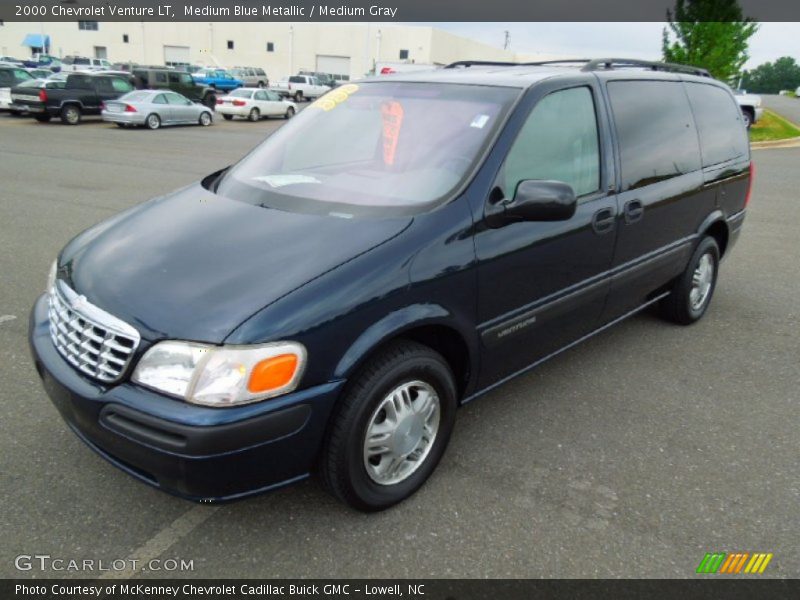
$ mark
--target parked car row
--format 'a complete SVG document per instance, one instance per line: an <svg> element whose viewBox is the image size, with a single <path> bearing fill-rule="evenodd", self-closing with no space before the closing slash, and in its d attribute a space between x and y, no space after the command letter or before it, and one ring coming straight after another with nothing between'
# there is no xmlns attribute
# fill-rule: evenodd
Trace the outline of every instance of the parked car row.
<svg viewBox="0 0 800 600"><path fill-rule="evenodd" d="M24 68L0 68L0 94L0 106L20 115L30 115L40 122L48 122L55 118L68 125L78 125L86 115L101 115L104 120L122 127L143 126L154 129L169 125L186 124L212 125L215 108L227 119L239 116L254 121L269 117L291 118L298 110L295 104L281 98L276 92L261 88L238 88L218 100L213 89L196 83L188 73L152 68L135 69L131 72L63 72L39 79L33 78Z"/></svg>

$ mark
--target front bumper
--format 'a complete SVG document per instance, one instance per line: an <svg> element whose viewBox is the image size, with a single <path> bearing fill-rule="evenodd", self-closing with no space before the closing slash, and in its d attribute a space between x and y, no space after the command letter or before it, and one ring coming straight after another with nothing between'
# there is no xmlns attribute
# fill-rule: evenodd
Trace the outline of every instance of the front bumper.
<svg viewBox="0 0 800 600"><path fill-rule="evenodd" d="M50 340L46 295L42 295L33 306L29 326L29 340L37 371L50 398L70 428L91 448L110 462L143 482L191 500L209 502L232 500L292 483L308 476L317 459L328 418L344 382L332 382L259 403L232 408L214 408L197 406L161 395L128 382L109 387L83 377L62 358Z"/></svg>

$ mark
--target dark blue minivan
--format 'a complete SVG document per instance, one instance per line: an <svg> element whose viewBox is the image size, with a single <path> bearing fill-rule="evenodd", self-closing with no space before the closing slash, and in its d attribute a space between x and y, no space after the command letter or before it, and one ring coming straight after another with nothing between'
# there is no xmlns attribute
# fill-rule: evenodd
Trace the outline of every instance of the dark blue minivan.
<svg viewBox="0 0 800 600"><path fill-rule="evenodd" d="M30 343L43 385L70 428L97 453L140 480L195 501L223 501L275 488L319 472L332 494L360 510L381 510L413 494L434 471L454 428L456 407L655 302L670 320L687 325L703 317L713 293L721 258L730 251L742 227L751 184L750 152L743 119L730 89L697 68L612 59L556 64L457 63L445 69L389 76L341 86L326 94L236 164L186 188L135 207L83 232L62 250L30 318Z"/></svg>

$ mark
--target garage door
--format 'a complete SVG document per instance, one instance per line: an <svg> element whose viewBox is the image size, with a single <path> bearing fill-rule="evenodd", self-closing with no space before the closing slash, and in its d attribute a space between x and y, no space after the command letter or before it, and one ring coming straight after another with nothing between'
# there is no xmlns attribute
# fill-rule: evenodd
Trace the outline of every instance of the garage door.
<svg viewBox="0 0 800 600"><path fill-rule="evenodd" d="M346 57L325 55L317 55L316 62L316 72L326 73L334 75L341 75L350 76L350 57Z"/></svg>
<svg viewBox="0 0 800 600"><path fill-rule="evenodd" d="M190 47L180 46L172 46L164 45L164 60L166 65L186 65L190 64Z"/></svg>

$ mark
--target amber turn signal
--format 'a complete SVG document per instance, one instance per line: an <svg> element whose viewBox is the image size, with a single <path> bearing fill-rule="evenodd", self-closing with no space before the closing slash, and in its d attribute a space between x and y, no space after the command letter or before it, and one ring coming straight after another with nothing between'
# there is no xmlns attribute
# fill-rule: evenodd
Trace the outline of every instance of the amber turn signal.
<svg viewBox="0 0 800 600"><path fill-rule="evenodd" d="M270 391L279 389L288 385L292 380L297 370L299 364L299 360L297 356L293 354L285 354L263 360L258 363L252 368L250 378L248 384L248 390L252 393L257 393Z"/></svg>

